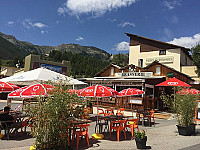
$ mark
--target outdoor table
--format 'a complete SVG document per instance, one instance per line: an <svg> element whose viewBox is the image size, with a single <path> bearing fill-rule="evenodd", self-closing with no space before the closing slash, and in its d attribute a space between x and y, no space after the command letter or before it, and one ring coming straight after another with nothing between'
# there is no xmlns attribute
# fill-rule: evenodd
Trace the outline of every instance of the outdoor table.
<svg viewBox="0 0 200 150"><path fill-rule="evenodd" d="M75 118L72 122L73 125L82 124L84 124L87 123L85 124L90 123L93 121L86 119L81 119Z"/></svg>

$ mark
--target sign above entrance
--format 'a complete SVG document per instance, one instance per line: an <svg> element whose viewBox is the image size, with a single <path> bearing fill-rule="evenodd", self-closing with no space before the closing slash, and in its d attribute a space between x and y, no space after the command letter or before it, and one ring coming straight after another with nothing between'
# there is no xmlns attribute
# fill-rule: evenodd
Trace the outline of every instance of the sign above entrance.
<svg viewBox="0 0 200 150"><path fill-rule="evenodd" d="M120 76L125 77L152 77L153 76L153 72L124 72L120 74L122 75Z"/></svg>
<svg viewBox="0 0 200 150"><path fill-rule="evenodd" d="M152 63L153 62L157 60L158 61L160 62L158 63L173 63L174 59L174 57L173 56L169 56L167 57L158 57L150 58L146 58L146 64Z"/></svg>
<svg viewBox="0 0 200 150"><path fill-rule="evenodd" d="M175 77L175 73L173 72L168 72L167 75L167 77Z"/></svg>

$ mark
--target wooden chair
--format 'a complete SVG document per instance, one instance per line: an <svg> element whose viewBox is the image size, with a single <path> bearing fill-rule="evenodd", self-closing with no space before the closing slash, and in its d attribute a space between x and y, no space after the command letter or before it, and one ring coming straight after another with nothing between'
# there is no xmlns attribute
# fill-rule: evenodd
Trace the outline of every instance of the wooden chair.
<svg viewBox="0 0 200 150"><path fill-rule="evenodd" d="M114 115L114 110L112 109L106 109L106 111L105 116Z"/></svg>
<svg viewBox="0 0 200 150"><path fill-rule="evenodd" d="M22 131L21 133L22 135L22 132L25 133L26 133L26 128L29 127L31 128L31 134L33 134L34 126L34 122L36 121L33 121L37 118L33 117L31 118L29 118L23 121L21 129L22 128L24 127L24 131Z"/></svg>
<svg viewBox="0 0 200 150"><path fill-rule="evenodd" d="M99 108L98 107L98 111L97 109L98 113L97 111L98 115L104 114L102 115L105 116L105 113L103 109Z"/></svg>
<svg viewBox="0 0 200 150"><path fill-rule="evenodd" d="M131 136L133 140L134 134L134 129L138 128L137 129L139 132L138 122L139 124L139 119L127 119L125 123L125 127L126 129L129 128L131 129ZM132 122L133 122L133 123L132 124Z"/></svg>
<svg viewBox="0 0 200 150"><path fill-rule="evenodd" d="M153 119L154 126L155 128L155 123L154 112L156 111L153 110L148 111L149 113L148 118L149 122L149 126L151 126L151 120Z"/></svg>
<svg viewBox="0 0 200 150"><path fill-rule="evenodd" d="M124 113L124 110L126 109L123 108L121 108L117 110L117 115L122 115L123 117Z"/></svg>
<svg viewBox="0 0 200 150"><path fill-rule="evenodd" d="M76 135L77 143L76 149L77 148L78 150L79 142L79 138L84 136L88 145L89 148L89 140L88 127L91 125L89 124L82 124L78 125L75 125L73 129L72 142L73 145L75 135ZM77 128L79 128L79 131L76 131Z"/></svg>
<svg viewBox="0 0 200 150"><path fill-rule="evenodd" d="M112 130L116 130L117 132L117 141L119 142L120 135L121 131L124 131L124 136L126 141L126 133L124 123L125 125L126 120L119 120L117 121L112 121L110 125L110 140L111 138L111 132Z"/></svg>

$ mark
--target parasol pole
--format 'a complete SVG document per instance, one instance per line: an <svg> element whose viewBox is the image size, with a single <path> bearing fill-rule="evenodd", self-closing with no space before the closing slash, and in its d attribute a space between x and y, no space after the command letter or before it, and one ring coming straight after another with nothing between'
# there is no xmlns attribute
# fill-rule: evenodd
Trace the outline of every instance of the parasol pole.
<svg viewBox="0 0 200 150"><path fill-rule="evenodd" d="M104 138L104 135L99 133L99 130L97 126L97 133L94 133L92 136L93 139L98 140L99 138L99 140ZM96 95L97 87L98 85L95 86L94 97L97 98L97 124L98 122L99 117L98 114L98 97ZM99 124L98 125L100 128Z"/></svg>

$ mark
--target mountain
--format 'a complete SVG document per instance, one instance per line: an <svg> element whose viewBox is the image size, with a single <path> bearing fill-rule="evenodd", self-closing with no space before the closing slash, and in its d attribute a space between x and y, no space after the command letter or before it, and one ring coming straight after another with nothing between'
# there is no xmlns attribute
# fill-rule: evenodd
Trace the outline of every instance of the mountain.
<svg viewBox="0 0 200 150"><path fill-rule="evenodd" d="M53 50L55 50L65 52L70 52L73 54L81 54L94 57L95 58L105 60L109 60L111 55L105 51L95 47L91 46L83 46L76 44L63 44L56 46L41 46L35 45L31 43L23 41L18 40L12 35L7 35L3 33L0 32L0 38L1 36L0 42L1 43L3 43L4 43L6 39L8 44L9 41L11 43L7 45L12 45L15 50L15 52L22 55L22 56L26 56L26 55L31 53L38 54L44 54L48 53ZM3 40L3 37L5 40L1 42L1 40ZM7 50L9 51L9 47ZM6 51L6 49L3 50ZM1 44L0 46L2 46ZM15 49L14 47L15 45Z"/></svg>
<svg viewBox="0 0 200 150"><path fill-rule="evenodd" d="M28 53L26 50L25 50L17 47L17 46L5 39L0 36L0 59L12 59L16 56L20 56L24 57L29 54Z"/></svg>

